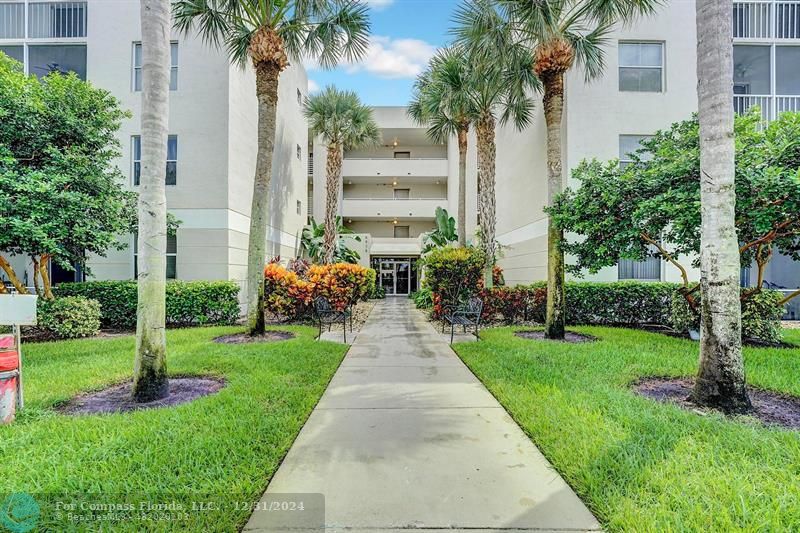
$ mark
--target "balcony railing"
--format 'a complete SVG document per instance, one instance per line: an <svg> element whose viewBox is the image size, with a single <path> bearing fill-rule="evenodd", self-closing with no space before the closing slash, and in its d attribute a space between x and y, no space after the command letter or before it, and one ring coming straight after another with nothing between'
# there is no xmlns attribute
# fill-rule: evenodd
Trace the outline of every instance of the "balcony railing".
<svg viewBox="0 0 800 533"><path fill-rule="evenodd" d="M755 0L743 2L733 2L733 37L737 39L765 40L774 38L779 39L796 40L800 39L800 0Z"/></svg>
<svg viewBox="0 0 800 533"><path fill-rule="evenodd" d="M25 37L25 20L24 11L25 7L24 3L0 3L0 39L20 39Z"/></svg>
<svg viewBox="0 0 800 533"><path fill-rule="evenodd" d="M775 119L780 113L788 111L796 112L800 111L800 95L734 95L734 109L736 113L742 114L754 107L759 106L763 121L770 121Z"/></svg>
<svg viewBox="0 0 800 533"><path fill-rule="evenodd" d="M404 199L382 198L350 198L344 197L342 211L344 216L348 217L371 218L393 217L397 218L434 219L436 207L447 207L447 198L414 198Z"/></svg>
<svg viewBox="0 0 800 533"><path fill-rule="evenodd" d="M448 160L444 158L419 158L405 159L383 158L345 158L343 162L343 176L348 177L367 177L374 176L397 177L409 176L420 177L442 178L448 176Z"/></svg>

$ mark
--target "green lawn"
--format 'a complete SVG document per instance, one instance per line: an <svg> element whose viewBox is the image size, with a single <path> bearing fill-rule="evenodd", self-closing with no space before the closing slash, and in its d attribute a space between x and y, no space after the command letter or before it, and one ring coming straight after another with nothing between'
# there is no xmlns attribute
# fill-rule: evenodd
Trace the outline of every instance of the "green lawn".
<svg viewBox="0 0 800 533"><path fill-rule="evenodd" d="M193 501L213 501L214 510L190 512L188 521L175 512L176 521L115 523L110 530L139 530L235 531L246 523L250 513L243 503L258 499L344 356L345 346L313 340L313 328L286 327L299 335L297 339L273 344L221 345L210 341L217 336L238 331L236 327L168 331L168 367L171 375L211 375L225 377L228 385L218 394L178 407L115 415L71 417L56 413L53 407L79 393L131 378L134 344L133 337L35 344L25 346L26 408L13 426L0 427L0 497L11 492L27 492L41 502L66 494L66 501L112 503L144 500L181 502L190 510ZM67 531L74 527L43 506L42 530Z"/></svg>
<svg viewBox="0 0 800 533"><path fill-rule="evenodd" d="M488 329L482 333L483 342L456 344L455 350L512 415L608 529L631 531L799 531L800 523L800 432L764 427L752 420L732 421L715 414L704 416L633 395L628 386L642 376L692 376L697 369L698 343L640 331L583 326L575 330L600 337L600 342L579 345L527 340L513 337L513 328ZM762 388L800 395L800 349L745 349L748 382ZM800 345L800 330L787 332L786 340Z"/></svg>

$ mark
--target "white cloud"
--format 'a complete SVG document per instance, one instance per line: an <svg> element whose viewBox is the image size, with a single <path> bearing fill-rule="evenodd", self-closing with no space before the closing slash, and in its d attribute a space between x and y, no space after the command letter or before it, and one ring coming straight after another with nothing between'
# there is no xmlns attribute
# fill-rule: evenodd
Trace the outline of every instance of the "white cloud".
<svg viewBox="0 0 800 533"><path fill-rule="evenodd" d="M311 79L309 79L308 82L308 93L311 94L318 92L320 89L320 85L319 87L318 83Z"/></svg>
<svg viewBox="0 0 800 533"><path fill-rule="evenodd" d="M360 62L346 66L346 70L351 73L366 71L379 77L392 79L401 78L413 78L420 74L436 51L435 47L424 41L416 39L394 39L384 36L372 36L367 54Z"/></svg>
<svg viewBox="0 0 800 533"><path fill-rule="evenodd" d="M379 10L389 6L394 3L394 0L366 0L366 4L375 9Z"/></svg>

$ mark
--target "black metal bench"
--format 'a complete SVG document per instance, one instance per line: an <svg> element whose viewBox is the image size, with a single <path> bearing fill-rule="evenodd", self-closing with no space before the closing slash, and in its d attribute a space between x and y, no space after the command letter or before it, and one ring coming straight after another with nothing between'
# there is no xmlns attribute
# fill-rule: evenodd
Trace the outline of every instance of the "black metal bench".
<svg viewBox="0 0 800 533"><path fill-rule="evenodd" d="M347 324L348 317L352 315L348 310L340 311L331 306L330 302L326 298L319 296L314 301L314 313L319 324L319 334L318 339L321 338L324 325L328 324L328 331L330 331L332 324L336 324L341 323L343 327L343 334L344 342L347 342L346 338Z"/></svg>
<svg viewBox="0 0 800 533"><path fill-rule="evenodd" d="M465 334L467 331L467 327L474 327L476 339L480 341L479 331L484 302L478 297L473 297L463 304L445 311L443 318L443 334L447 323L451 325L451 335L450 344L453 344L454 334L454 330L456 326L462 326Z"/></svg>

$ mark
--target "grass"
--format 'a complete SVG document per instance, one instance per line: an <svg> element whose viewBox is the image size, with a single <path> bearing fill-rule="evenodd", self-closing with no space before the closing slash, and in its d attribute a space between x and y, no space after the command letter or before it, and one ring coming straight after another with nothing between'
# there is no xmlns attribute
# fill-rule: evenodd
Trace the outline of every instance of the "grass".
<svg viewBox="0 0 800 533"><path fill-rule="evenodd" d="M236 531L246 523L250 513L244 503L258 500L345 354L345 346L313 340L313 327L284 327L298 335L296 339L273 344L222 345L211 342L214 337L239 331L229 327L168 331L168 369L171 375L210 375L224 377L228 385L217 394L178 407L114 415L72 417L59 414L53 408L77 394L131 378L135 338L129 337L25 345L26 407L14 425L0 428L0 493L27 492L40 502L61 499L77 503L115 503L132 501L179 502L189 513L172 513L176 521L113 523L113 531L174 530L199 531ZM83 527L68 523L63 512L60 522L52 509L43 504L41 530L66 531ZM192 510L192 503L211 501L214 509Z"/></svg>
<svg viewBox="0 0 800 533"><path fill-rule="evenodd" d="M483 331L483 342L456 344L455 350L504 406L608 529L614 531L800 531L800 433L764 426L751 419L729 420L718 414L702 415L633 395L629 384L644 376L693 376L697 370L698 344L653 333L613 328L581 327L574 330L599 337L598 343L566 344L521 339L512 335L517 328L500 328ZM753 386L800 396L800 349L745 349L747 379ZM787 332L786 341L800 345L800 329Z"/></svg>

